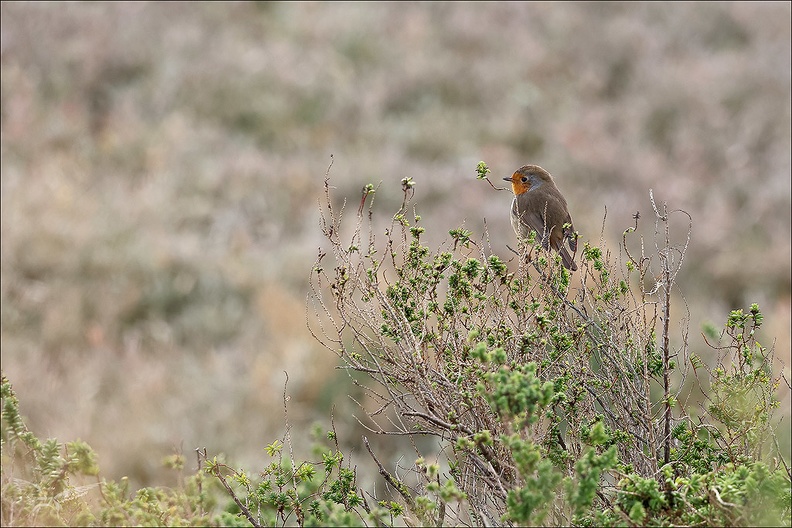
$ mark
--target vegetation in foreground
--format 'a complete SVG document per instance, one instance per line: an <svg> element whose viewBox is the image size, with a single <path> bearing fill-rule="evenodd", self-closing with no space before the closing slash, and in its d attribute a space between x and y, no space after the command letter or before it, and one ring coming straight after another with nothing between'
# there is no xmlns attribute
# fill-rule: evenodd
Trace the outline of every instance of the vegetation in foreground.
<svg viewBox="0 0 792 528"><path fill-rule="evenodd" d="M128 484L101 479L94 451L82 441L41 440L26 427L9 379L2 380L2 520L5 525L427 525L790 525L790 470L775 441L773 415L779 379L772 375L773 353L755 339L764 319L757 305L730 313L723 331L706 330L718 360L710 366L688 348L686 329L672 337L668 322L675 282L690 238L673 245L669 224L670 212L652 199L657 240L633 242L635 227L627 228L617 257L604 247L583 243L579 277L572 277L556 258L529 244L515 252L516 272L487 245L486 232L477 242L467 229L451 229L448 244L434 250L422 244L420 216L410 202L416 182L403 179L404 201L379 245L372 227L374 186L364 188L351 239L342 239L342 214L332 204L328 175L322 225L328 247L321 249L312 273L312 332L339 357L366 394L360 402L371 434L436 438L441 450L423 454L416 441L414 462L392 468L380 461L364 436L362 440L387 487L385 496L362 490L356 468L339 447L336 427L321 435L312 460L300 460L291 447L291 431L265 447L269 463L252 471L233 468L205 450L196 450L200 470L180 480L180 486L130 490ZM177 454L164 462L175 470L184 471L186 457ZM478 166L479 179L487 180L487 166Z"/></svg>

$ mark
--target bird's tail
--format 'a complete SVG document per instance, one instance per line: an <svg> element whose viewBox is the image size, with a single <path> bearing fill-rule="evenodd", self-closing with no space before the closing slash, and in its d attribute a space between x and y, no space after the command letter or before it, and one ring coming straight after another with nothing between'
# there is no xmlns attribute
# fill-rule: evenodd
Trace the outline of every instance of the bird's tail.
<svg viewBox="0 0 792 528"><path fill-rule="evenodd" d="M566 248L561 247L559 251L562 258L562 263L565 268L572 271L576 271L577 267L575 263Z"/></svg>

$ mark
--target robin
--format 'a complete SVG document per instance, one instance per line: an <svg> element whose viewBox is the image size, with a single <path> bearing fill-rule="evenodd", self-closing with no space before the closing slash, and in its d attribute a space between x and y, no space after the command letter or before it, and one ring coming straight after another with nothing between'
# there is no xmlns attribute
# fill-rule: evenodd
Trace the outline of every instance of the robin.
<svg viewBox="0 0 792 528"><path fill-rule="evenodd" d="M511 220L512 226L520 241L528 239L531 231L535 231L537 239L546 250L549 246L560 254L565 268L574 271L578 268L564 245L566 241L574 254L577 248L577 238L567 206L566 201L556 186L550 174L538 165L525 165L517 170L512 176L503 179L510 182L515 195L511 210Z"/></svg>

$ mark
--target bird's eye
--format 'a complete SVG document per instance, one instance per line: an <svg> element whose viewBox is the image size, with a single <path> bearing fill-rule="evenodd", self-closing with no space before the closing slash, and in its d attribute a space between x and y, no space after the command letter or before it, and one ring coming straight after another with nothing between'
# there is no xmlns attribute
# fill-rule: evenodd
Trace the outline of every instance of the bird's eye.
<svg viewBox="0 0 792 528"><path fill-rule="evenodd" d="M521 180L521 182L526 183L528 181L527 177L522 177Z"/></svg>

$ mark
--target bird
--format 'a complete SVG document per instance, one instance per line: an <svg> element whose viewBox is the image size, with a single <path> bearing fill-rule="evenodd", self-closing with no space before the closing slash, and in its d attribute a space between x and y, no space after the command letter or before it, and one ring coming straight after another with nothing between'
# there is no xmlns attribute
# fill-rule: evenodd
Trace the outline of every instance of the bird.
<svg viewBox="0 0 792 528"><path fill-rule="evenodd" d="M537 165L523 165L510 176L502 179L511 183L514 196L511 209L511 224L519 240L523 241L529 238L531 231L535 231L537 239L546 250L548 246L559 253L564 267L572 271L578 270L576 264L564 245L566 242L573 255L577 249L577 237L568 208L566 200L556 186L552 176L544 169Z"/></svg>

